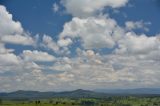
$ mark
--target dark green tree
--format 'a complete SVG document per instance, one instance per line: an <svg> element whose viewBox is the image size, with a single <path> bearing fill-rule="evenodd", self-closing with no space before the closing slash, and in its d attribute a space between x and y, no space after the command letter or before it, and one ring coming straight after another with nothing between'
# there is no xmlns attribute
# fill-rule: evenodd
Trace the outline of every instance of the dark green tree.
<svg viewBox="0 0 160 106"><path fill-rule="evenodd" d="M2 99L0 97L0 104L2 104Z"/></svg>

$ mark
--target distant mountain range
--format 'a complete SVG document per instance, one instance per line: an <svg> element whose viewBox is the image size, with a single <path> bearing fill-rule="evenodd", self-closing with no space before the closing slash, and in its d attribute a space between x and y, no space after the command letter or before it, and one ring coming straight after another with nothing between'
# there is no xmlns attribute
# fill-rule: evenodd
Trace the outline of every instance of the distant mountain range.
<svg viewBox="0 0 160 106"><path fill-rule="evenodd" d="M137 88L133 89L100 89L94 90L97 92L105 93L118 94L160 94L160 88Z"/></svg>
<svg viewBox="0 0 160 106"><path fill-rule="evenodd" d="M84 98L91 97L98 97L96 98L106 97L106 94L104 93L97 92L86 90L79 89L77 90L72 91L56 92L47 92L31 91L26 91L20 90L15 92L7 93L0 93L0 98L5 99L17 99L15 100L20 99L38 99L49 98L60 97L75 98L79 98L86 97Z"/></svg>
<svg viewBox="0 0 160 106"><path fill-rule="evenodd" d="M76 98L84 98L82 97L89 98L104 98L112 96L160 96L160 88L139 88L137 89L113 89L115 90L109 89L101 89L92 91L79 89L77 90L72 91L56 92L47 92L31 91L26 91L20 90L15 92L7 93L0 93L0 98L5 99L16 99L14 100L21 99L39 99L50 98L59 97Z"/></svg>

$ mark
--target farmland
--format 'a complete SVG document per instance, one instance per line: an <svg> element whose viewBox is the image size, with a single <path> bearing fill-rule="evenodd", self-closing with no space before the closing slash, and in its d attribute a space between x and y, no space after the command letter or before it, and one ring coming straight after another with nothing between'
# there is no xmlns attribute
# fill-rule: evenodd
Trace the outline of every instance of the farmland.
<svg viewBox="0 0 160 106"><path fill-rule="evenodd" d="M2 100L1 98L1 101L0 106L160 106L160 97L134 97L128 96L126 97L117 97L99 98L57 98L43 99L35 100L37 99L29 100Z"/></svg>

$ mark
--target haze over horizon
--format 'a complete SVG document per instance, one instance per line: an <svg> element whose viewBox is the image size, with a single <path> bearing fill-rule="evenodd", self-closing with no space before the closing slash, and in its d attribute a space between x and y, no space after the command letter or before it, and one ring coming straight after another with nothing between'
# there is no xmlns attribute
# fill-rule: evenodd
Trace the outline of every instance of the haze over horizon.
<svg viewBox="0 0 160 106"><path fill-rule="evenodd" d="M160 17L160 2L157 0L45 0L0 0L0 92L8 92L20 90L43 91L69 91L77 89L84 89L88 90L101 89L123 89L146 88L160 88L160 25L159 21Z"/></svg>

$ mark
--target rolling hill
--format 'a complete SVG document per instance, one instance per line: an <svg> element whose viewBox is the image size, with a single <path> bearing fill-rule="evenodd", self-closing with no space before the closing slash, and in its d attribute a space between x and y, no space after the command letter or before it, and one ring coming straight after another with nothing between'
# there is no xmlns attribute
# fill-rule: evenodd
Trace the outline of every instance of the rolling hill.
<svg viewBox="0 0 160 106"><path fill-rule="evenodd" d="M141 88L137 89L120 89L108 90L110 89L106 90L104 89L92 91L88 90L84 90L80 89L72 91L56 92L47 92L31 91L25 91L21 90L13 92L7 93L0 93L0 98L5 99L40 99L51 98L58 97L75 98L103 98L113 96L160 96L160 89L156 88L150 89L152 88Z"/></svg>

